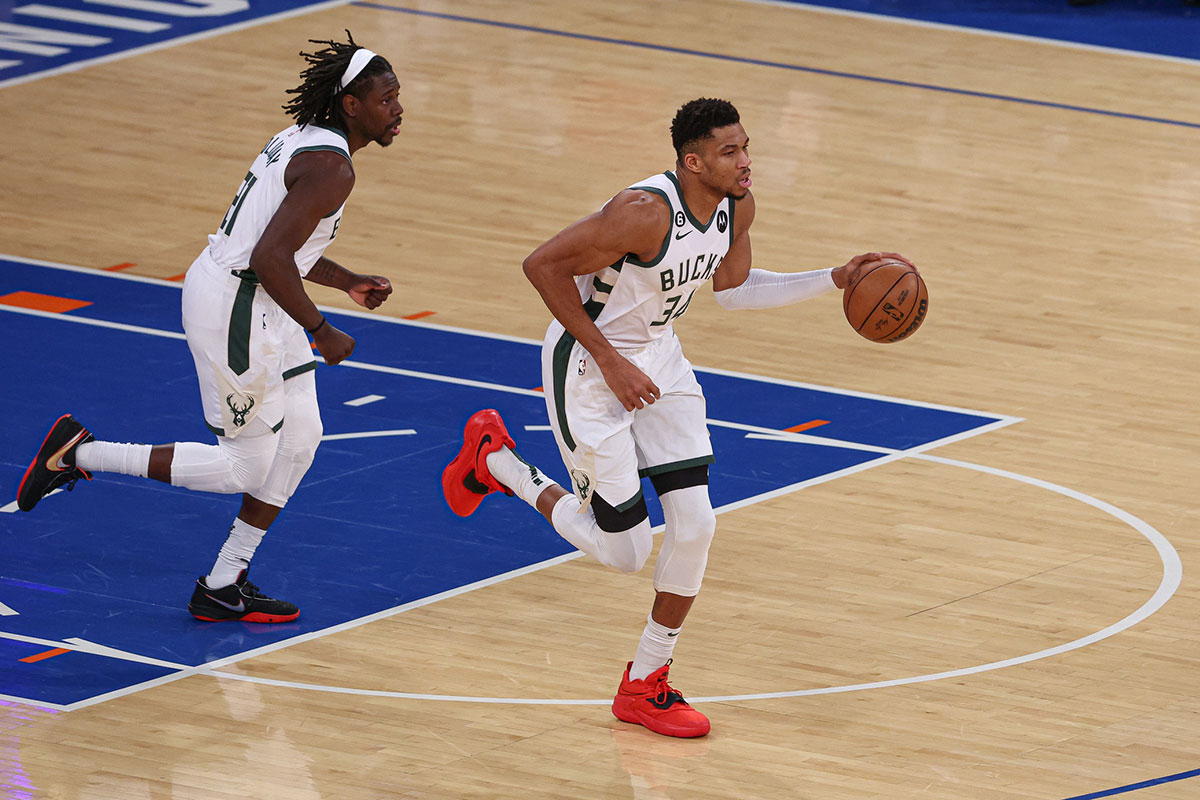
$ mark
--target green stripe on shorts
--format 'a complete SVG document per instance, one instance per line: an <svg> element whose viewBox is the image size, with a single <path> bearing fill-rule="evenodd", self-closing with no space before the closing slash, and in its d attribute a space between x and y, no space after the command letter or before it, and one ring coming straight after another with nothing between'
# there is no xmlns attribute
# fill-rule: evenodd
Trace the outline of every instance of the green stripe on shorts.
<svg viewBox="0 0 1200 800"><path fill-rule="evenodd" d="M639 477L650 477L702 465L710 465L715 463L715 457L711 455L646 467L639 470Z"/></svg>
<svg viewBox="0 0 1200 800"><path fill-rule="evenodd" d="M568 362L576 340L570 333L564 331L554 348L552 364L553 392L557 419L562 437L567 448L572 452L576 449L576 444L570 432L565 409L565 385Z"/></svg>

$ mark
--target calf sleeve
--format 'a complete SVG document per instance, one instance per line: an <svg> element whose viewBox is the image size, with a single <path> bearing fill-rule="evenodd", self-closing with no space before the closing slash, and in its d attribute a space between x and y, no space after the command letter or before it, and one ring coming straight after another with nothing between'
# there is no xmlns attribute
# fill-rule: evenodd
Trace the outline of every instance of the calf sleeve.
<svg viewBox="0 0 1200 800"><path fill-rule="evenodd" d="M715 532L716 520L706 484L673 489L660 496L666 522L664 541L655 566L654 586L656 590L684 596L695 596L699 591L706 566L709 548Z"/></svg>
<svg viewBox="0 0 1200 800"><path fill-rule="evenodd" d="M261 485L249 492L254 498L270 505L282 508L294 493L313 462L323 431L315 387L315 373L311 371L288 380L285 424L280 431L275 456Z"/></svg>

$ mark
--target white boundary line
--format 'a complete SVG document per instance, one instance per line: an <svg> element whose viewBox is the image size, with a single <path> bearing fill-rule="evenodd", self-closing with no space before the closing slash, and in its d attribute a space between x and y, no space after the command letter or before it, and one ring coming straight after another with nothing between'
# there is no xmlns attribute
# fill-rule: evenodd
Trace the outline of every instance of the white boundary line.
<svg viewBox="0 0 1200 800"><path fill-rule="evenodd" d="M1133 528L1154 546L1163 566L1163 576L1155 592L1142 606L1116 623L1092 634L1066 643L1025 655L960 669L869 683L790 691L689 698L691 702L728 702L799 697L878 689L968 676L1040 660L1081 648L1113 636L1148 618L1165 604L1181 585L1182 565L1177 551L1161 533L1137 517L1106 502L1057 484L1007 471L962 461L913 453L913 458L972 470L1017 481L1058 493L1103 511ZM611 698L588 700L541 698L504 698L436 695L361 689L276 680L238 674L212 672L218 677L286 688L376 697L499 704L542 705L605 705L611 703ZM807 483L823 482L837 476L831 475Z"/></svg>
<svg viewBox="0 0 1200 800"><path fill-rule="evenodd" d="M903 25L956 32L981 36L1040 44L1070 49L1120 55L1194 66L1200 65L1197 59L1083 43L1071 40L1042 37L928 21L884 14L857 11L785 0L739 0L746 3L811 11L816 13L897 23Z"/></svg>
<svg viewBox="0 0 1200 800"><path fill-rule="evenodd" d="M330 0L329 2L319 3L202 31L173 38L151 44L98 57L74 62L58 67L31 73L0 81L0 89L54 76L81 70L90 66L109 63L131 57L222 35L297 16L350 4L351 0Z"/></svg>
<svg viewBox="0 0 1200 800"><path fill-rule="evenodd" d="M1097 508L1135 529L1155 548L1163 567L1163 576L1155 592L1141 607L1112 625L1087 636L1029 654L959 669L875 682L800 690L691 698L691 702L729 702L799 697L860 691L964 677L1036 661L1069 652L1109 638L1141 622L1165 605L1181 585L1182 565L1177 551L1161 533L1135 516L1104 501L1057 484L1012 472L957 460L909 452L912 458L976 471L1046 489ZM607 705L612 699L511 698L441 695L313 684L216 671L221 667L259 654L360 625L537 570L580 557L582 553L573 553L427 598L322 631L318 631L197 667L186 667L178 673L67 706L35 703L19 697L5 699L66 710L81 708L195 674L290 689L362 696L432 701L527 705ZM719 508L718 514L749 504L753 500L774 496L905 456L899 451L895 455L746 500ZM75 649L170 666L170 662L162 662L87 643L92 649L81 647ZM1 637L62 647L59 643L0 633Z"/></svg>

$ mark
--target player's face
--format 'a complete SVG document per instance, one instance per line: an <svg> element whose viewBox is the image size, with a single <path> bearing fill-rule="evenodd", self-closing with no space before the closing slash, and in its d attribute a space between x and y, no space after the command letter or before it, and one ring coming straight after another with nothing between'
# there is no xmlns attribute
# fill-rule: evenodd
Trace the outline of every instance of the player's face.
<svg viewBox="0 0 1200 800"><path fill-rule="evenodd" d="M703 159L706 169L708 181L713 188L737 198L743 198L747 193L752 183L750 176L750 166L751 162L748 152L748 137L740 123L713 129L711 138L705 141L703 152Z"/></svg>
<svg viewBox="0 0 1200 800"><path fill-rule="evenodd" d="M361 102L360 120L364 127L364 133L372 140L384 147L388 147L399 132L403 111L398 99L399 84L395 75L389 71L375 76L369 91Z"/></svg>

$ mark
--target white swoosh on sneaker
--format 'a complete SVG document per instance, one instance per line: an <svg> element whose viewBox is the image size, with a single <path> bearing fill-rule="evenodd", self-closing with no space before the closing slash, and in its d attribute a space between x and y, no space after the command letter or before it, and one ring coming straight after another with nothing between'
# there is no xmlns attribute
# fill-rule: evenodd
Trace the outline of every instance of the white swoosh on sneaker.
<svg viewBox="0 0 1200 800"><path fill-rule="evenodd" d="M209 594L204 595L221 606L232 611L241 612L245 610L245 606L244 601L240 599L237 605L227 603Z"/></svg>
<svg viewBox="0 0 1200 800"><path fill-rule="evenodd" d="M63 462L63 456L74 447L87 435L87 431L80 431L46 460L46 467L49 471L56 472L64 471L71 468L71 466Z"/></svg>

